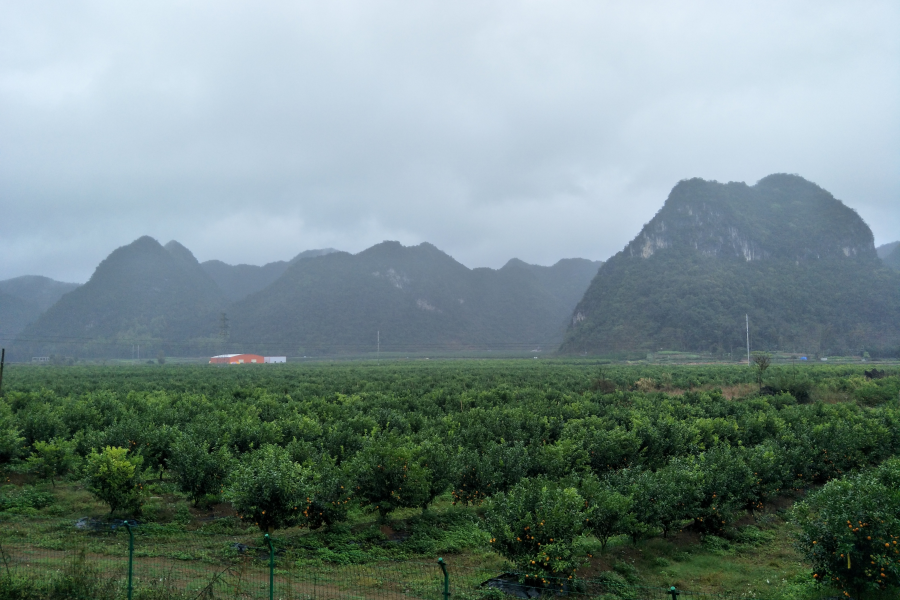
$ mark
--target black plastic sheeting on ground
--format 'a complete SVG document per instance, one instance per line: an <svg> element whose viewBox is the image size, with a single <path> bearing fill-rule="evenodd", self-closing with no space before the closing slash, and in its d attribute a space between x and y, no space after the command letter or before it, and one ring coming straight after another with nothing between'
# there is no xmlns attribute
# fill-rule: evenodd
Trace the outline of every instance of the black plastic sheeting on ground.
<svg viewBox="0 0 900 600"><path fill-rule="evenodd" d="M521 581L518 575L511 573L504 573L482 583L479 587L497 589L508 595L526 600L537 598L548 593L558 595L568 595L570 591L568 585L564 585L561 589L552 589L544 586L540 586Z"/></svg>

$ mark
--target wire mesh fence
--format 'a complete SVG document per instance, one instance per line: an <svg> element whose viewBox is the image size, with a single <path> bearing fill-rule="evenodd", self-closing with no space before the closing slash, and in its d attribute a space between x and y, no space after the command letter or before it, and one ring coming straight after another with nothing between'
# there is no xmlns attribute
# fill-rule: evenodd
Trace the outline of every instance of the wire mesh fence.
<svg viewBox="0 0 900 600"><path fill-rule="evenodd" d="M173 535L163 527L151 524L135 525L126 522L98 523L82 520L75 529L61 526L32 539L27 528L4 527L0 532L0 598L22 599L170 600L209 599L259 600L363 599L504 600L514 598L566 597L571 599L640 600L730 599L739 597L724 593L704 593L668 588L625 585L599 577L589 579L531 576L468 565L456 565L451 561L388 561L372 564L338 564L309 558L309 551L286 540L242 533L231 535Z"/></svg>

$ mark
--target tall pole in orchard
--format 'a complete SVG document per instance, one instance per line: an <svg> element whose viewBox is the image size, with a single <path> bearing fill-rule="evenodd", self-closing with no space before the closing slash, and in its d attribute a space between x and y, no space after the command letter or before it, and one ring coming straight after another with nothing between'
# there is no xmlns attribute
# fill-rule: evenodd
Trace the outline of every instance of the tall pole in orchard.
<svg viewBox="0 0 900 600"><path fill-rule="evenodd" d="M748 367L751 363L750 352L749 329L749 318L747 314L745 314L746 324L746 333L747 349L747 353Z"/></svg>

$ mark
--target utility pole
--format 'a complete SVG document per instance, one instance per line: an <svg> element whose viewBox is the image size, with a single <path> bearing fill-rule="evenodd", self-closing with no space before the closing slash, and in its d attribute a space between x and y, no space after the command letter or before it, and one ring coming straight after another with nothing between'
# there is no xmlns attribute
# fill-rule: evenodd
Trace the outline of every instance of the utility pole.
<svg viewBox="0 0 900 600"><path fill-rule="evenodd" d="M751 363L750 352L749 327L749 319L748 314L745 314L746 324L746 331L747 349L747 353L748 367Z"/></svg>
<svg viewBox="0 0 900 600"><path fill-rule="evenodd" d="M219 324L219 336L221 341L220 354L225 354L227 350L230 334L229 320L226 312L223 311L220 315Z"/></svg>
<svg viewBox="0 0 900 600"><path fill-rule="evenodd" d="M0 396L2 396L2 385L3 371L5 360L5 348L0 349Z"/></svg>
<svg viewBox="0 0 900 600"><path fill-rule="evenodd" d="M378 330L377 333L377 356L376 354L377 359L380 359L380 330Z"/></svg>
<svg viewBox="0 0 900 600"><path fill-rule="evenodd" d="M230 333L229 320L226 312L222 312L219 319L220 325L220 336L223 341L228 341Z"/></svg>

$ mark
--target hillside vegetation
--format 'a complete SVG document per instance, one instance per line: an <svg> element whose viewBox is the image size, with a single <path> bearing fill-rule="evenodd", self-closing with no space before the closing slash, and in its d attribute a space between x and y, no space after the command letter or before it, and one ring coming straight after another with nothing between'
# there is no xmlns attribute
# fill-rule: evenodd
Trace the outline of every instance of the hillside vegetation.
<svg viewBox="0 0 900 600"><path fill-rule="evenodd" d="M214 337L218 329L218 317L228 302L215 282L204 272L190 251L176 242L171 242L164 247L151 237L143 237L114 251L99 265L89 281L61 298L35 321L21 332L14 347L15 356L20 359L39 354L55 354L87 356L129 356L131 344L144 344L147 353L172 348L191 340Z"/></svg>
<svg viewBox="0 0 900 600"><path fill-rule="evenodd" d="M18 333L37 318L65 294L77 288L78 284L59 282L46 277L38 276L21 276L16 278L0 281L0 340L4 345L8 345Z"/></svg>
<svg viewBox="0 0 900 600"><path fill-rule="evenodd" d="M0 343L8 345L15 337L34 317L34 312L32 306L24 300L12 295L0 292Z"/></svg>
<svg viewBox="0 0 900 600"><path fill-rule="evenodd" d="M10 357L18 361L34 356L60 355L87 358L132 358L140 348L142 358L240 352L285 355L368 353L380 349L389 352L480 350L553 351L561 340L568 317L601 263L580 259L566 259L549 268L512 260L501 269L469 269L429 244L406 248L396 242L385 242L355 255L328 249L305 251L291 260L258 267L209 261L201 265L187 248L173 240L164 247L150 237L144 237L111 253L86 284L63 296L41 315L38 302L0 301L7 340L18 334Z"/></svg>
<svg viewBox="0 0 900 600"><path fill-rule="evenodd" d="M894 250L900 246L900 241L895 241L877 247L876 250L878 256L883 259L887 257Z"/></svg>
<svg viewBox="0 0 900 600"><path fill-rule="evenodd" d="M754 349L821 353L896 353L900 345L900 274L884 267L876 255L872 233L859 216L829 193L796 175L772 175L751 186L741 183L722 184L695 179L681 182L673 189L664 206L631 243L604 264L574 312L562 349L566 353L601 353L628 350L689 350L731 354L745 347L745 315L749 315L751 344Z"/></svg>
<svg viewBox="0 0 900 600"><path fill-rule="evenodd" d="M201 263L201 267L216 283L223 292L230 302L238 301L253 293L260 291L278 279L287 269L290 265L299 260L327 254L338 251L333 249L325 249L309 250L302 252L289 261L274 261L261 266L244 264L230 265L218 260L211 260Z"/></svg>
<svg viewBox="0 0 900 600"><path fill-rule="evenodd" d="M882 259L885 265L898 271L900 271L900 245L896 245L893 250L885 255L883 259Z"/></svg>
<svg viewBox="0 0 900 600"><path fill-rule="evenodd" d="M232 329L231 346L295 355L376 351L379 338L381 350L391 352L480 348L531 350L536 347L551 351L559 342L573 305L596 271L597 263L585 260L560 261L553 267L537 267L514 260L499 270L469 269L428 243L408 248L396 242L384 242L355 255L339 252L293 264L273 285L237 303L231 308Z"/></svg>

